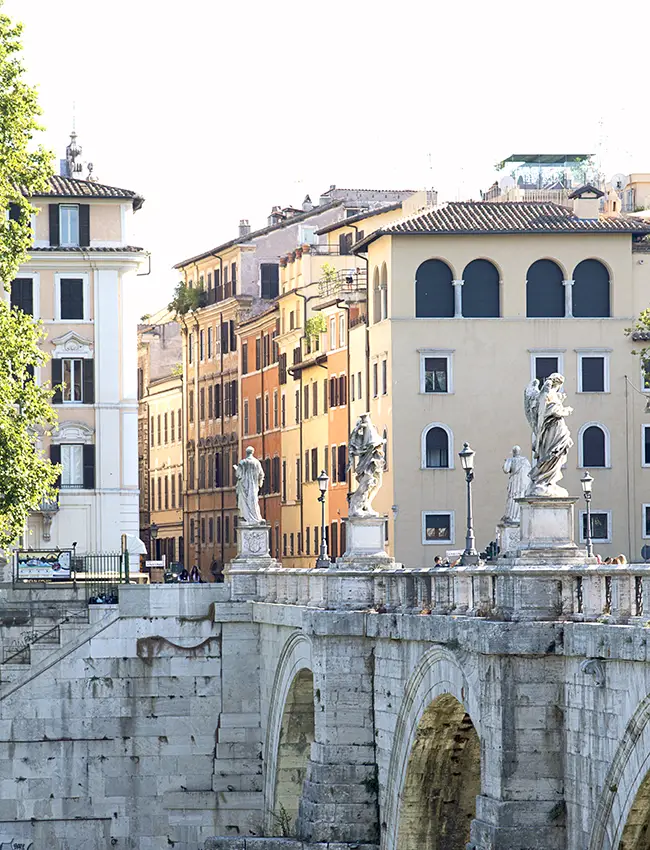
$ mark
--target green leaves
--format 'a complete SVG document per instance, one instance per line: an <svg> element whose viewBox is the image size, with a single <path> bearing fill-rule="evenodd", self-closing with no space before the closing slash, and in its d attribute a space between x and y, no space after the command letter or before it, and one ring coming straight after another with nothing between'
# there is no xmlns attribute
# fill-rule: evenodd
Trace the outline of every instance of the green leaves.
<svg viewBox="0 0 650 850"><path fill-rule="evenodd" d="M179 282L174 291L174 297L167 307L177 318L186 316L190 312L195 312L201 305L201 297L204 290L200 287L194 288L187 286L184 282Z"/></svg>
<svg viewBox="0 0 650 850"><path fill-rule="evenodd" d="M23 529L30 511L38 506L43 498L55 498L54 484L59 471L36 445L42 435L50 432L56 421L56 413L50 405L52 393L51 388L36 385L29 371L44 364L48 357L37 347L44 334L41 325L18 309L11 310L3 300L0 304L0 337L3 341L0 351L0 548L5 548L14 542Z"/></svg>
<svg viewBox="0 0 650 850"><path fill-rule="evenodd" d="M645 309L640 314L634 326L624 329L625 336L629 336L636 332L641 332L650 333L650 309ZM644 366L644 370L648 371L650 367L650 346L646 346L639 349L632 350L632 354L640 357L641 362Z"/></svg>
<svg viewBox="0 0 650 850"><path fill-rule="evenodd" d="M59 471L44 455L38 444L41 436L49 431L56 422L56 415L50 404L51 388L38 386L29 373L46 362L47 357L38 347L43 335L42 326L18 309L11 310L6 302L0 301L0 478L0 549L12 544L23 530L30 511L38 506L42 499L55 497L54 485ZM35 193L45 191L52 171L52 155L42 147L33 144L34 135L41 129L37 119L40 114L36 91L23 80L24 69L20 57L22 28L0 13L0 282L8 290L21 264L27 260L32 241L31 218L36 211L29 200ZM6 219L4 211L13 207L14 216Z"/></svg>

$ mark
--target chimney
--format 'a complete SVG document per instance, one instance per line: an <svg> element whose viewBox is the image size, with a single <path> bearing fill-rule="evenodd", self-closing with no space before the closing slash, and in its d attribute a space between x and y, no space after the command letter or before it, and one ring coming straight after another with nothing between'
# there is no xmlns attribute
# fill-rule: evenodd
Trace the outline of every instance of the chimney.
<svg viewBox="0 0 650 850"><path fill-rule="evenodd" d="M586 219L595 220L599 218L600 206L600 201L604 196L604 192L591 184L587 184L578 188L569 195L569 199L573 201L573 212L575 216L581 219Z"/></svg>
<svg viewBox="0 0 650 850"><path fill-rule="evenodd" d="M313 208L313 204L309 195L308 193L304 198L302 206L303 211L311 211Z"/></svg>
<svg viewBox="0 0 650 850"><path fill-rule="evenodd" d="M277 225L282 221L284 217L281 206L277 205L273 207L271 213L267 220L269 226Z"/></svg>
<svg viewBox="0 0 650 850"><path fill-rule="evenodd" d="M248 219L241 219L239 223L239 238L243 238L249 235L251 231L250 225Z"/></svg>

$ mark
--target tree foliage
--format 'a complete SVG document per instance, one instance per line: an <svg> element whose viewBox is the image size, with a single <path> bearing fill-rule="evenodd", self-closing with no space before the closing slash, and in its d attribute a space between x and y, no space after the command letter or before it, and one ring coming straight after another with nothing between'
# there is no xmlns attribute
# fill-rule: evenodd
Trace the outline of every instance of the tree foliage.
<svg viewBox="0 0 650 850"><path fill-rule="evenodd" d="M36 445L39 434L49 430L57 418L49 404L52 392L49 387L38 386L30 375L30 370L43 364L47 358L38 345L43 336L42 326L18 309L11 309L5 301L0 301L0 468L0 547L5 548L14 542L23 529L29 514L43 499L54 495L53 486L59 470L46 459ZM33 144L34 136L41 128L38 122L40 111L35 90L23 80L24 69L20 56L22 27L0 13L0 282L8 290L21 265L27 258L32 239L31 217L35 210L29 198L46 189L53 157L44 148ZM7 218L1 212L13 206L19 215Z"/></svg>
<svg viewBox="0 0 650 850"><path fill-rule="evenodd" d="M650 341L650 307L641 312L634 326L625 329L625 335L630 336L634 333L638 333L642 341ZM645 369L650 368L650 345L645 345L638 349L632 350L632 355L638 355Z"/></svg>
<svg viewBox="0 0 650 850"><path fill-rule="evenodd" d="M196 311L201 305L203 290L201 287L190 287L182 281L177 284L174 292L174 296L172 300L168 305L168 309L173 312L176 318L184 318L188 313Z"/></svg>

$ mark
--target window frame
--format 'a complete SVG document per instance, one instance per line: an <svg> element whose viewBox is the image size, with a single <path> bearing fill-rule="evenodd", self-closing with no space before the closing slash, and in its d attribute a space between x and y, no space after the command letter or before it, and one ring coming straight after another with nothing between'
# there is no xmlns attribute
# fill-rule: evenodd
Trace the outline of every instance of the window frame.
<svg viewBox="0 0 650 850"><path fill-rule="evenodd" d="M59 247L80 247L80 204L59 204L58 215L59 213ZM63 241L63 213L68 210L76 210L76 241Z"/></svg>
<svg viewBox="0 0 650 850"><path fill-rule="evenodd" d="M607 516L607 538L592 538L592 542L595 544L607 544L612 542L612 513L611 509L592 509L590 512L592 517L599 514L603 514ZM579 541L586 544L586 540L583 533L583 527L584 519L587 514L587 510L580 510L578 518L579 528Z"/></svg>
<svg viewBox="0 0 650 850"><path fill-rule="evenodd" d="M453 433L449 426L441 422L433 422L426 425L421 434L421 460L420 469L427 471L436 471L453 470L455 467L454 463L455 459L454 442L454 438ZM426 463L426 440L428 432L434 428L439 428L446 432L448 440L448 466L444 467L429 467Z"/></svg>
<svg viewBox="0 0 650 850"><path fill-rule="evenodd" d="M611 441L609 429L602 422L594 421L583 423L578 432L578 468L583 469L607 469L611 468ZM602 467L596 467L592 465L585 465L584 460L584 453L583 436L587 429L594 426L599 428L603 431L605 439L605 465Z"/></svg>
<svg viewBox="0 0 650 850"><path fill-rule="evenodd" d="M455 541L455 512L452 510L423 510L421 513L421 541L423 545L454 545ZM430 540L426 539L426 517L432 515L445 515L449 516L450 522L450 531L448 539Z"/></svg>
<svg viewBox="0 0 650 850"><path fill-rule="evenodd" d="M646 510L650 510L650 503L642 503L642 514L641 519L642 533L641 535L642 539L650 539L650 534L646 534Z"/></svg>
<svg viewBox="0 0 650 850"><path fill-rule="evenodd" d="M83 404L84 388L83 384L84 380L84 373L83 358L73 357L61 357L61 364L62 383L61 400L61 404L68 405L78 405ZM74 386L77 370L79 373L79 382L80 398L65 398L66 388L73 395L72 391ZM69 386L65 381L65 362L72 364L71 369L71 373L72 377ZM79 364L78 371L74 364Z"/></svg>
<svg viewBox="0 0 650 850"><path fill-rule="evenodd" d="M67 324L75 324L90 323L94 321L90 316L90 284L88 272L79 272L75 270L67 272L58 272L54 274L55 286L54 320L58 322L64 322ZM83 318L79 319L65 319L61 317L61 280L68 280L82 279L83 309Z"/></svg>
<svg viewBox="0 0 650 850"><path fill-rule="evenodd" d="M431 397L454 394L454 379L453 358L454 350L444 349L418 349L418 353L420 358L420 382L419 393L426 396ZM426 372L425 363L426 359L432 357L443 358L447 360L447 392L426 392Z"/></svg>
<svg viewBox="0 0 650 850"><path fill-rule="evenodd" d="M597 348L589 349L576 349L577 359L577 392L594 395L600 395L611 392L610 387L610 357L613 349ZM591 357L602 357L604 362L603 369L603 390L583 390L582 386L583 384L582 360Z"/></svg>
<svg viewBox="0 0 650 850"><path fill-rule="evenodd" d="M641 466L645 468L650 467L650 461L646 462L645 453L645 430L650 428L650 424L642 423L641 430Z"/></svg>
<svg viewBox="0 0 650 850"><path fill-rule="evenodd" d="M61 452L61 483L59 486L63 489L67 490L72 489L84 489L84 458L83 454L84 443L64 443L66 442L60 444ZM80 470L81 468L81 479L80 483L65 483L64 480L66 468L66 464L64 463L63 452L64 449L73 449L71 448L77 449L81 457Z"/></svg>
<svg viewBox="0 0 650 850"><path fill-rule="evenodd" d="M564 369L564 355L567 349L529 349L530 361L530 376L531 381L536 379L536 357L556 357L558 362L558 372L563 375L565 374Z"/></svg>
<svg viewBox="0 0 650 850"><path fill-rule="evenodd" d="M34 320L41 318L40 313L40 272L25 272L19 271L16 275L14 279L30 279L32 283L32 305L33 309L32 316ZM12 280L8 288L8 296L9 305L11 302L11 288ZM63 276L68 279L68 275Z"/></svg>

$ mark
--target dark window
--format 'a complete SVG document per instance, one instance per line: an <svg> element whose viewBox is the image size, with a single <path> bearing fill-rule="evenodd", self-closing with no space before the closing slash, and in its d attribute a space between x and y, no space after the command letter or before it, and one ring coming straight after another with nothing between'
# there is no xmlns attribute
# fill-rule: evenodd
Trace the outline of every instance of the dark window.
<svg viewBox="0 0 650 850"><path fill-rule="evenodd" d="M235 261L231 265L231 291L233 296L236 295L237 289L237 265Z"/></svg>
<svg viewBox="0 0 650 850"><path fill-rule="evenodd" d="M338 383L336 378L332 377L330 380L330 385L329 404L331 408L337 405L337 401Z"/></svg>
<svg viewBox="0 0 650 850"><path fill-rule="evenodd" d="M596 425L594 425L585 429L582 435L582 447L583 461L582 465L585 467L606 467L606 437L603 429Z"/></svg>
<svg viewBox="0 0 650 850"><path fill-rule="evenodd" d="M277 297L279 292L279 264L275 263L263 263L260 265L261 283L261 297L264 299L272 299Z"/></svg>
<svg viewBox="0 0 650 850"><path fill-rule="evenodd" d="M182 507L183 503L183 497L182 478L182 474L178 473L178 497L179 507Z"/></svg>
<svg viewBox="0 0 650 850"><path fill-rule="evenodd" d="M539 386L541 387L546 379L552 374L559 371L558 357L537 356L535 359L535 376L539 382Z"/></svg>
<svg viewBox="0 0 650 850"><path fill-rule="evenodd" d="M443 428L437 427L431 427L426 434L426 468L449 468L449 445L448 434Z"/></svg>
<svg viewBox="0 0 650 850"><path fill-rule="evenodd" d="M301 481L302 477L301 466L301 462L300 458L296 458L296 499L300 501L301 495Z"/></svg>
<svg viewBox="0 0 650 850"><path fill-rule="evenodd" d="M451 517L448 513L434 514L425 514L425 540L433 542L439 541L442 542L449 542L451 539Z"/></svg>
<svg viewBox="0 0 650 850"><path fill-rule="evenodd" d="M33 315L33 282L31 278L15 278L11 285L11 307L20 309L26 314Z"/></svg>
<svg viewBox="0 0 650 850"><path fill-rule="evenodd" d="M231 386L230 382L223 383L223 413L224 417L229 417L231 414Z"/></svg>
<svg viewBox="0 0 650 850"><path fill-rule="evenodd" d="M287 383L287 357L286 353L279 354L278 363L278 376L279 384L283 385Z"/></svg>
<svg viewBox="0 0 650 850"><path fill-rule="evenodd" d="M255 400L255 433L259 435L262 431L262 400L259 396Z"/></svg>
<svg viewBox="0 0 650 850"><path fill-rule="evenodd" d="M281 399L281 427L284 428L286 427L286 398L283 392Z"/></svg>
<svg viewBox="0 0 650 850"><path fill-rule="evenodd" d="M424 357L424 393L448 393L448 359L445 357Z"/></svg>
<svg viewBox="0 0 650 850"><path fill-rule="evenodd" d="M544 259L537 261L531 265L527 272L526 291L526 317L533 317L556 318L565 316L565 296L562 271L554 261Z"/></svg>
<svg viewBox="0 0 650 850"><path fill-rule="evenodd" d="M160 446L161 444L162 437L161 426L161 416L162 415L158 414L157 419L157 445Z"/></svg>
<svg viewBox="0 0 650 850"><path fill-rule="evenodd" d="M271 488L271 492L276 493L280 493L280 458L276 456L272 461Z"/></svg>
<svg viewBox="0 0 650 850"><path fill-rule="evenodd" d="M263 335L263 366L266 367L270 364L270 338L268 334Z"/></svg>
<svg viewBox="0 0 650 850"><path fill-rule="evenodd" d="M341 255L347 255L351 253L351 248L353 244L353 233L339 234L339 251Z"/></svg>
<svg viewBox="0 0 650 850"><path fill-rule="evenodd" d="M346 532L346 522L342 520L340 526L340 552L341 556L345 555L347 547Z"/></svg>
<svg viewBox="0 0 650 850"><path fill-rule="evenodd" d="M222 524L221 517L218 515L216 525L216 542L221 544L222 538Z"/></svg>
<svg viewBox="0 0 650 850"><path fill-rule="evenodd" d="M334 521L331 525L331 532L330 536L331 546L331 557L334 558L338 557L338 522Z"/></svg>
<svg viewBox="0 0 650 850"><path fill-rule="evenodd" d="M190 520L190 542L193 543L195 542L195 521L192 517Z"/></svg>
<svg viewBox="0 0 650 850"><path fill-rule="evenodd" d="M255 369L258 370L261 368L261 338L257 337L255 341Z"/></svg>
<svg viewBox="0 0 650 850"><path fill-rule="evenodd" d="M214 521L212 517L210 517L208 521L208 542L211 543L213 542L214 532Z"/></svg>
<svg viewBox="0 0 650 850"><path fill-rule="evenodd" d="M171 482L171 508L174 509L176 508L176 476L172 474L170 484Z"/></svg>
<svg viewBox="0 0 650 850"><path fill-rule="evenodd" d="M284 459L282 462L282 501L286 503L287 497L287 469L286 462Z"/></svg>
<svg viewBox="0 0 650 850"><path fill-rule="evenodd" d="M215 384L214 389L214 419L220 419L222 414L222 391L221 384Z"/></svg>
<svg viewBox="0 0 650 850"><path fill-rule="evenodd" d="M170 442L173 443L175 442L175 414L172 410L170 413Z"/></svg>
<svg viewBox="0 0 650 850"><path fill-rule="evenodd" d="M248 343L244 342L241 349L242 355L242 373L245 374L248 372Z"/></svg>
<svg viewBox="0 0 650 850"><path fill-rule="evenodd" d="M200 419L205 421L205 389L201 388L199 392L200 406Z"/></svg>
<svg viewBox="0 0 650 850"><path fill-rule="evenodd" d="M323 412L327 412L328 408L328 380L324 378L323 383Z"/></svg>
<svg viewBox="0 0 650 850"><path fill-rule="evenodd" d="M236 379L231 382L231 415L235 417L238 413L238 383Z"/></svg>
<svg viewBox="0 0 650 850"><path fill-rule="evenodd" d="M644 426L644 465L650 465L650 426Z"/></svg>
<svg viewBox="0 0 650 850"><path fill-rule="evenodd" d="M222 457L221 452L215 452L214 461L214 486L219 487L223 486L222 477Z"/></svg>
<svg viewBox="0 0 650 850"><path fill-rule="evenodd" d="M169 440L168 421L168 414L166 411L164 414L164 444L167 445Z"/></svg>
<svg viewBox="0 0 650 850"><path fill-rule="evenodd" d="M312 385L312 415L317 417L318 413L318 385L316 381Z"/></svg>
<svg viewBox="0 0 650 850"><path fill-rule="evenodd" d="M228 322L222 322L220 330L222 355L229 354L229 343L230 337L229 330L229 326Z"/></svg>
<svg viewBox="0 0 650 850"><path fill-rule="evenodd" d="M345 375L341 375L338 380L339 381L338 394L338 403L341 405L345 405L347 402L347 379Z"/></svg>
<svg viewBox="0 0 650 850"><path fill-rule="evenodd" d="M462 301L462 316L469 318L492 317L499 317L500 313L499 282L499 274L495 266L489 261L482 259L471 261L463 272Z"/></svg>
<svg viewBox="0 0 650 850"><path fill-rule="evenodd" d="M608 515L603 512L595 512L591 511L591 536L592 540L607 540L609 536L608 527ZM587 516L584 512L582 518L582 537L586 540L587 524Z"/></svg>
<svg viewBox="0 0 650 850"><path fill-rule="evenodd" d="M451 270L448 265L440 260L427 260L417 268L415 287L416 317L439 318L454 317L454 296Z"/></svg>
<svg viewBox="0 0 650 850"><path fill-rule="evenodd" d="M204 331L200 329L199 336L199 357L202 362L205 354L204 347Z"/></svg>
<svg viewBox="0 0 650 850"><path fill-rule="evenodd" d="M83 291L83 280L79 279L61 279L60 284L60 319L67 319L78 320L84 318Z"/></svg>
<svg viewBox="0 0 650 850"><path fill-rule="evenodd" d="M319 473L318 466L318 448L312 448L311 453L311 480L315 482L318 478Z"/></svg>
<svg viewBox="0 0 650 850"><path fill-rule="evenodd" d="M338 481L342 483L346 481L347 473L347 449L346 445L340 445L338 448Z"/></svg>
<svg viewBox="0 0 650 850"><path fill-rule="evenodd" d="M605 358L601 356L584 356L580 358L581 366L581 374L582 384L581 388L583 392L605 392Z"/></svg>
<svg viewBox="0 0 650 850"><path fill-rule="evenodd" d="M213 389L211 385L208 388L208 418L211 419L213 418ZM172 419L173 421L173 416Z"/></svg>
<svg viewBox="0 0 650 850"><path fill-rule="evenodd" d="M181 413L181 409L178 409L177 414L177 428L178 440L181 441L182 439L182 432Z"/></svg>
<svg viewBox="0 0 650 850"><path fill-rule="evenodd" d="M337 483L337 468L338 470L337 461L337 447L332 445L331 460L331 479L332 483Z"/></svg>
<svg viewBox="0 0 650 850"><path fill-rule="evenodd" d="M309 387L308 385L303 388L304 399L303 406L303 415L304 419L309 419L310 395Z"/></svg>
<svg viewBox="0 0 650 850"><path fill-rule="evenodd" d="M378 365L376 361L373 365L372 373L373 389L373 397L377 398L378 394Z"/></svg>
<svg viewBox="0 0 650 850"><path fill-rule="evenodd" d="M237 346L236 325L234 320L230 320L229 323L230 349L231 352L235 352L237 350Z"/></svg>
<svg viewBox="0 0 650 850"><path fill-rule="evenodd" d="M165 510L169 509L169 477L165 475L164 484L164 504Z"/></svg>
<svg viewBox="0 0 650 850"><path fill-rule="evenodd" d="M224 520L224 535L225 543L230 543L230 518L227 514Z"/></svg>
<svg viewBox="0 0 650 850"><path fill-rule="evenodd" d="M206 472L205 455L200 453L199 458L199 462L198 485L198 489L204 489L206 485L205 474Z"/></svg>
<svg viewBox="0 0 650 850"><path fill-rule="evenodd" d="M580 318L585 317L610 317L610 279L608 269L600 262L590 258L578 264L573 273L572 299L573 309L573 316Z"/></svg>

